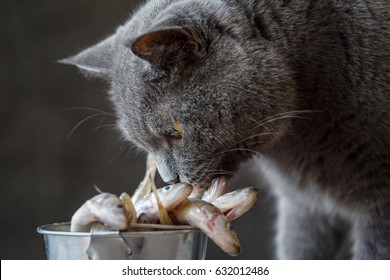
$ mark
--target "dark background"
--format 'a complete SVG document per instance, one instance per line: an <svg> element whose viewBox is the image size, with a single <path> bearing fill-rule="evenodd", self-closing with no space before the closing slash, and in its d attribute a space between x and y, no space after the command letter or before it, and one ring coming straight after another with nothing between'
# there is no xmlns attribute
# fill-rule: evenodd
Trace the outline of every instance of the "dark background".
<svg viewBox="0 0 390 280"><path fill-rule="evenodd" d="M115 30L117 26L125 21L140 1L120 0L110 1L80 0L53 1L45 0L29 1L7 0L2 2L0 11L1 33L0 43L1 137L0 153L1 197L1 232L0 259L45 259L43 237L35 232L38 226L55 222L69 221L75 210L96 193L93 187L94 183L105 191L119 194L124 191L131 193L143 176L145 157L122 140L113 126L115 119L107 114L96 115L95 109L113 113L106 96L107 85L98 80L87 80L72 67L59 64L54 61L74 54L95 43ZM233 223L241 242L243 253L236 259L273 259L272 248L273 224L272 199L262 188L259 199L254 209ZM260 180L250 170L255 168L249 164L231 187L261 186ZM209 241L207 259L229 259L230 257ZM90 109L75 109L82 106ZM87 117L84 123L78 124Z"/></svg>

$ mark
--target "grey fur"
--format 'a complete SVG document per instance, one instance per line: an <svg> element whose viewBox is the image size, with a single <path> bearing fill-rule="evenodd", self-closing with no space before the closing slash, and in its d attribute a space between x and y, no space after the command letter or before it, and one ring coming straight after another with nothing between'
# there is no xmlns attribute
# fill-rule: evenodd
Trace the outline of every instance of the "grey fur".
<svg viewBox="0 0 390 280"><path fill-rule="evenodd" d="M273 0L244 1L224 0L203 1L189 0L150 0L138 12L112 36L104 51L99 44L66 61L86 69L92 67L111 81L110 95L117 112L120 129L126 138L155 155L162 178L170 183L179 180L194 183L206 183L215 176L234 173L240 164L255 155L261 155L259 160L261 168L269 180L278 199L279 216L277 241L279 258L295 259L340 258L340 249L349 238L353 241L352 257L362 259L390 259L390 2L386 0L375 1L357 0ZM142 36L154 30L187 27L207 54L197 61L187 59L185 45L156 40L158 66L146 61L148 56L136 55L131 51L132 45ZM183 126L183 138L172 137L172 121L177 121ZM164 64L163 54L170 50L170 61ZM184 58L178 61L172 60L172 53Z"/></svg>

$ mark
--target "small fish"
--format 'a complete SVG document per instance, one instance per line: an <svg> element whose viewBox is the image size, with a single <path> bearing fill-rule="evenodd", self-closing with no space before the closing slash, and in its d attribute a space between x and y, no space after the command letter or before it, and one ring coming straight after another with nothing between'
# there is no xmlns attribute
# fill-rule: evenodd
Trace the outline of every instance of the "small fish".
<svg viewBox="0 0 390 280"><path fill-rule="evenodd" d="M211 184L206 191L205 190L203 197L202 195L202 200L209 202L212 202L219 197L223 195L227 192L227 178L223 176L222 176L213 180Z"/></svg>
<svg viewBox="0 0 390 280"><path fill-rule="evenodd" d="M202 198L203 194L204 196L205 191L206 190L199 185L193 185L193 189L191 193L188 198Z"/></svg>
<svg viewBox="0 0 390 280"><path fill-rule="evenodd" d="M119 197L119 199L122 203L125 208L127 214L127 218L131 224L132 223L137 222L137 213L135 209L134 205L130 196L130 195L125 192L123 192Z"/></svg>
<svg viewBox="0 0 390 280"><path fill-rule="evenodd" d="M170 185L157 189L157 192L163 206L168 212L173 209L189 196L192 191L192 186L188 184L182 183L178 183L176 184ZM156 223L159 219L159 211L156 197L154 193L150 193L140 200L134 204L137 213L139 215L144 212L152 223Z"/></svg>
<svg viewBox="0 0 390 280"><path fill-rule="evenodd" d="M233 256L238 255L241 251L240 243L235 232L231 230L231 225L223 213L215 206L207 202L200 199L186 199L178 206L171 211L177 221L181 224L188 224L197 227L201 230L221 248L225 252Z"/></svg>
<svg viewBox="0 0 390 280"><path fill-rule="evenodd" d="M215 199L212 203L214 205L223 213L224 213L228 220L231 221L241 216L245 213L256 203L258 195L258 191L256 188L250 187L249 188L239 189L235 191L225 194Z"/></svg>
<svg viewBox="0 0 390 280"><path fill-rule="evenodd" d="M138 218L137 221L138 224L151 224L151 222L147 215L145 213L141 213Z"/></svg>
<svg viewBox="0 0 390 280"><path fill-rule="evenodd" d="M168 211L167 209L162 202L162 201L155 185L153 181L152 188L153 194L157 203L157 211L160 224L171 225L173 225L173 223L169 215L168 216Z"/></svg>
<svg viewBox="0 0 390 280"><path fill-rule="evenodd" d="M132 196L132 200L134 204L141 199L150 193L151 193L155 178L157 169L157 164L153 157L151 153L149 153L147 157L146 170L145 176L138 186L134 192Z"/></svg>
<svg viewBox="0 0 390 280"><path fill-rule="evenodd" d="M121 230L127 229L128 223L127 214L125 208L122 203L116 195L108 193L100 193L84 203L73 215L71 221L71 231L90 231L92 224L96 222L100 222L108 226Z"/></svg>

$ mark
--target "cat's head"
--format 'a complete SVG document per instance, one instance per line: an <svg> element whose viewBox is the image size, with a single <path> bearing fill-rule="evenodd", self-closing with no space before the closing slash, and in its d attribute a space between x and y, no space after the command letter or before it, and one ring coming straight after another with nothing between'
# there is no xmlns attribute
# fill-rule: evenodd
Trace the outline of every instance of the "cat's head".
<svg viewBox="0 0 390 280"><path fill-rule="evenodd" d="M173 1L149 1L132 19L117 30L115 34L64 62L74 64L91 75L103 77L111 82L110 96L116 109L119 127L126 138L153 154L157 160L159 173L166 182L182 181L192 183L205 182L219 175L231 175L241 163L256 153L261 153L288 130L288 119L284 119L282 113L294 109L295 97L295 88L291 73L282 52L270 40L254 29L244 12L232 7L225 7L216 1L180 1L175 4L167 4Z"/></svg>

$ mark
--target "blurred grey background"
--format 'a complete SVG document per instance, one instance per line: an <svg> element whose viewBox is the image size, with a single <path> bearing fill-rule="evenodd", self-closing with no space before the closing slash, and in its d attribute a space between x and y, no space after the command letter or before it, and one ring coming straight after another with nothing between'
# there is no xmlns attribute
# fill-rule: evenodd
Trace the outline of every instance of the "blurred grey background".
<svg viewBox="0 0 390 280"><path fill-rule="evenodd" d="M1 194L1 236L0 253L1 259L45 259L43 237L36 233L37 226L56 222L69 221L75 210L96 193L93 187L94 183L105 191L119 194L124 191L131 193L144 175L145 155L132 148L130 144L123 142L113 126L115 119L107 114L99 114L99 111L113 113L106 96L107 85L98 80L87 80L72 67L59 64L54 61L74 54L95 43L115 30L116 26L127 20L134 9L142 1L120 0L110 1L82 0L53 1L45 0L28 1L14 0L2 0L0 12L1 30L0 47L1 137L0 154ZM242 244L243 253L235 259L272 259L274 226L273 202L271 196L261 188L262 184L256 173L251 171L254 167L250 163L232 183L232 188L238 187L257 186L261 191L257 205L250 212L233 223ZM230 257L209 241L207 259L230 259Z"/></svg>

